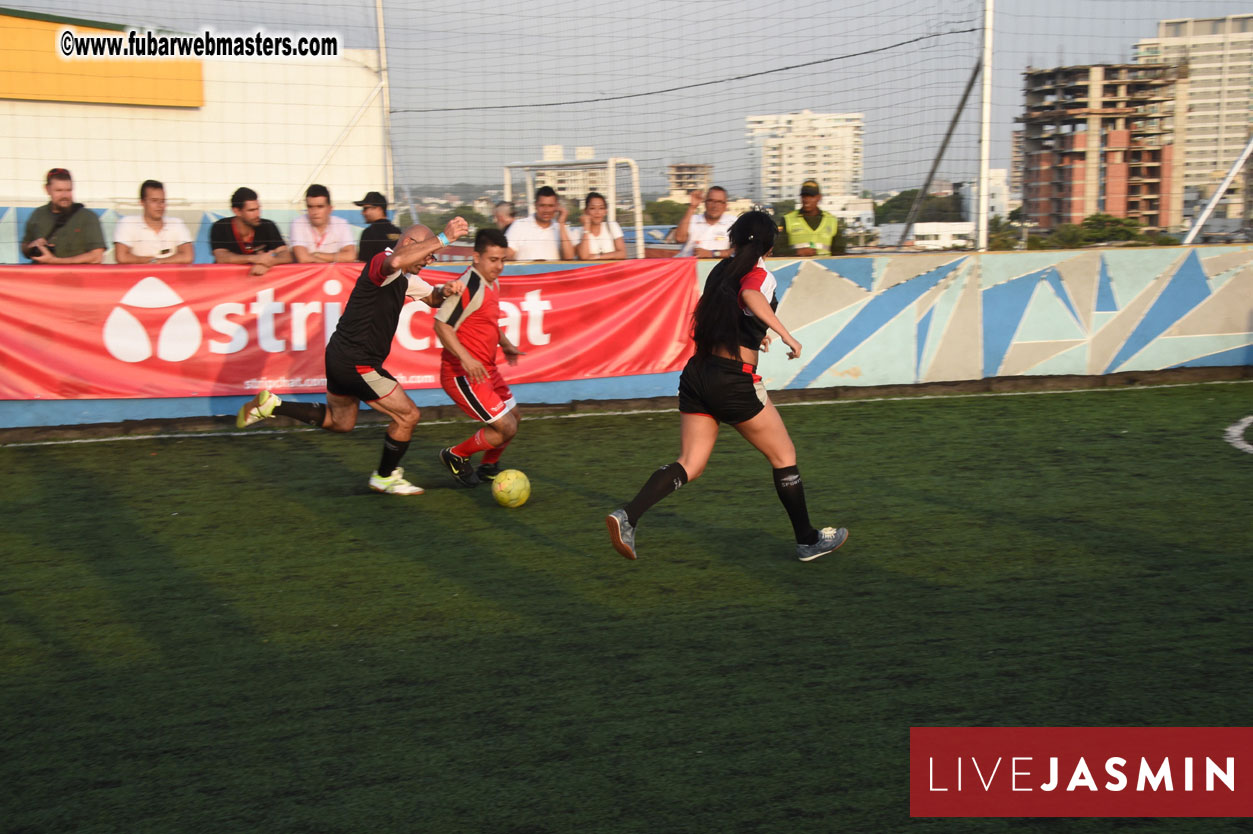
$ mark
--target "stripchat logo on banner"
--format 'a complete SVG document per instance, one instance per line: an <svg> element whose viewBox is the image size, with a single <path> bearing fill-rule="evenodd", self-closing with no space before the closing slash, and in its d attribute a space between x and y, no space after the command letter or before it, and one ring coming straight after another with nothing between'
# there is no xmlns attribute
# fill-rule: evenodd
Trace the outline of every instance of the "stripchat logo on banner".
<svg viewBox="0 0 1253 834"><path fill-rule="evenodd" d="M320 300L284 302L276 300L275 289L270 287L259 290L250 304L226 300L207 309L208 339L198 313L168 284L155 276L146 276L128 290L105 319L102 331L104 348L114 358L127 363L141 363L153 357L173 364L193 358L206 342L208 353L223 355L239 353L255 342L261 351L268 353L300 352L310 349L310 331L320 320L327 339L335 327L343 306L340 301ZM342 294L343 283L331 278L320 287L325 295L333 297ZM169 316L157 323L143 311L170 310ZM156 332L155 346L150 334Z"/></svg>
<svg viewBox="0 0 1253 834"><path fill-rule="evenodd" d="M153 346L147 330L134 313L133 309L157 309L178 307L161 325L157 339L156 354L158 358L171 362L183 361L193 356L199 348L203 337L200 323L191 307L185 305L182 298L166 283L155 277L146 277L128 291L106 319L103 330L103 340L107 351L115 358L128 363L142 362L154 355Z"/></svg>
<svg viewBox="0 0 1253 834"><path fill-rule="evenodd" d="M918 817L1253 817L1253 728L1207 727L1116 728L1112 727L915 727L910 730L910 816Z"/></svg>
<svg viewBox="0 0 1253 834"><path fill-rule="evenodd" d="M300 296L306 300L285 302L276 299L276 289L270 286L257 291L251 303L224 301L206 309L207 332L195 310L169 284L154 276L144 277L127 291L105 319L101 336L106 351L114 358L127 363L141 363L153 357L173 364L193 358L205 343L209 354L234 355L254 345L265 353L297 353L321 348L322 343L313 344L313 329L319 329L328 341L343 311L343 302L334 299L344 292L344 284L336 278L324 281L320 288L324 298L315 298L307 291ZM543 298L540 290L528 291L517 304L501 299L501 326L514 344L536 347L548 344L552 335L545 331L545 313L553 309L553 304ZM429 321L416 326L415 316L432 312L425 303L416 302L403 306L395 337L399 347L411 351L428 351L442 348L431 332ZM144 311L171 310L163 321L158 321ZM149 333L157 332L155 345Z"/></svg>

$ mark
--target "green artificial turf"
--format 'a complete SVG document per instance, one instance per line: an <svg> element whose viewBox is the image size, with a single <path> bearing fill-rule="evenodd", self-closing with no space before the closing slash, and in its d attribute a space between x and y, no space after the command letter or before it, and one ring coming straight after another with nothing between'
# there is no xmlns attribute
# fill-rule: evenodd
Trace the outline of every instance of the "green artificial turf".
<svg viewBox="0 0 1253 834"><path fill-rule="evenodd" d="M610 549L602 518L678 452L676 413L527 420L502 463L528 472L534 496L516 511L495 506L487 489L456 489L435 454L472 431L471 423L420 426L404 465L425 496L378 496L365 489L383 436L376 425L342 436L305 432L0 448L0 830L8 832L690 832L1239 830L1236 820L911 820L908 815L908 729L916 725L1250 725L1253 618L1249 613L1253 458L1223 441L1223 428L1253 412L1253 385L1213 384L1159 389L809 405L781 408L797 447L814 523L850 527L849 545L808 565L799 562L764 459L727 427L704 476L654 508L641 523L636 563Z"/></svg>

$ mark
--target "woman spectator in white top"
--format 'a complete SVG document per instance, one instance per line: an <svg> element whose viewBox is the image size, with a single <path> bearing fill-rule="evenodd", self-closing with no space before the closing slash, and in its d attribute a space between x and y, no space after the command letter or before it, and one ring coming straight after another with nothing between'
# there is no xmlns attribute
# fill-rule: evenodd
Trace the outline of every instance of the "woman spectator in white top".
<svg viewBox="0 0 1253 834"><path fill-rule="evenodd" d="M616 222L606 220L607 212L607 202L604 196L597 192L590 192L585 199L584 211L581 217L583 228L583 234L575 249L576 255L580 260L602 260L625 259L626 249L621 227Z"/></svg>

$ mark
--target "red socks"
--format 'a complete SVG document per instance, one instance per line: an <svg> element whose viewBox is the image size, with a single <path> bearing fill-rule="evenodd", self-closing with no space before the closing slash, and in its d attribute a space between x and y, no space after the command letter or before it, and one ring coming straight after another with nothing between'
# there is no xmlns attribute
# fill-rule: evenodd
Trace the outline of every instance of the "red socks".
<svg viewBox="0 0 1253 834"><path fill-rule="evenodd" d="M488 450L493 448L491 444L487 442L484 436L484 430L480 429L471 437L451 449L452 453L461 457L466 458L480 451Z"/></svg>
<svg viewBox="0 0 1253 834"><path fill-rule="evenodd" d="M490 449L483 455L482 462L485 464L494 464L498 462L502 454L509 444L509 440L499 446Z"/></svg>

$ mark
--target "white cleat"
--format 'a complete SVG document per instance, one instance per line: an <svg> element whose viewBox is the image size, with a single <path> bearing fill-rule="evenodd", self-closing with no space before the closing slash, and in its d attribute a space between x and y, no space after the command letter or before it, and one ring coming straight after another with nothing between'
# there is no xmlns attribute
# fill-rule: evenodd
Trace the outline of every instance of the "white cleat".
<svg viewBox="0 0 1253 834"><path fill-rule="evenodd" d="M407 495L419 495L424 493L423 489L411 483L404 478L404 471L402 467L396 467L390 475L386 477L379 476L376 470L369 479L369 486L373 491L386 494Z"/></svg>
<svg viewBox="0 0 1253 834"><path fill-rule="evenodd" d="M237 415L236 426L241 429L272 417L274 409L282 403L281 398L267 390L263 390L251 400L241 407Z"/></svg>

